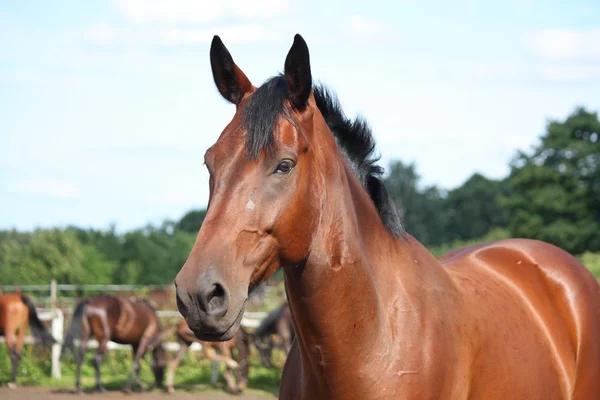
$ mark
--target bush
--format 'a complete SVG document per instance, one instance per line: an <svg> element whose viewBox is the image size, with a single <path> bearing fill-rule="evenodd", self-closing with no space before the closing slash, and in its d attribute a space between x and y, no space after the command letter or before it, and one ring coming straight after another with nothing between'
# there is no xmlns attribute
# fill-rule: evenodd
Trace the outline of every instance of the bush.
<svg viewBox="0 0 600 400"><path fill-rule="evenodd" d="M586 252L577 258L590 270L597 280L600 280L600 253Z"/></svg>

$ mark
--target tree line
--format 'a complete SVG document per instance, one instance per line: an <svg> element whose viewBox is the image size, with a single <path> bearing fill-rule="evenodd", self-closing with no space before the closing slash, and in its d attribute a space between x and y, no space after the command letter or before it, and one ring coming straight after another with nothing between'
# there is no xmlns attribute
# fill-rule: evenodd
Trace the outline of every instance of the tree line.
<svg viewBox="0 0 600 400"><path fill-rule="evenodd" d="M438 255L458 244L509 237L534 238L552 243L576 255L600 251L600 122L597 114L580 107L563 121L549 121L538 143L529 151L518 151L510 162L510 173L503 179L495 180L476 173L457 188L446 190L437 186L422 186L416 164L398 160L391 163L384 178L386 186L404 221L407 231ZM114 226L107 230L85 229L76 226L21 232L14 230L0 231L0 284L36 284L55 279L62 283L170 284L186 259L205 215L206 210L192 210L177 221L165 221L160 227L151 225L122 234L117 233Z"/></svg>

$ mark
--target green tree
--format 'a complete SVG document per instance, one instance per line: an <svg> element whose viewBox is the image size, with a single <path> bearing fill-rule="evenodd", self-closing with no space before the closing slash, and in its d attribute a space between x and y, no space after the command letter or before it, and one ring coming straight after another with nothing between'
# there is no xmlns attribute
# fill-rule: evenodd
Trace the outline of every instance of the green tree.
<svg viewBox="0 0 600 400"><path fill-rule="evenodd" d="M446 219L444 200L445 193L435 185L423 188L419 188L420 177L417 173L415 163L405 164L401 161L395 161L390 164L389 172L384 179L385 184L390 196L394 201L408 232L424 244L429 245L440 244L447 240Z"/></svg>
<svg viewBox="0 0 600 400"><path fill-rule="evenodd" d="M83 283L109 283L114 265L107 261L94 247L82 245L73 231L67 231L56 229L38 230L30 234L24 234L13 231L3 235L0 241L0 284L47 284L51 279L55 279L62 283L78 284Z"/></svg>
<svg viewBox="0 0 600 400"><path fill-rule="evenodd" d="M446 204L448 215L448 234L452 240L465 240L482 237L494 228L505 227L507 223L507 212L500 204L500 197L506 194L507 182L488 179L479 173L475 173L461 186L448 192Z"/></svg>
<svg viewBox="0 0 600 400"><path fill-rule="evenodd" d="M511 194L503 198L502 203L509 215L509 230L513 236L539 239L557 245L574 254L600 250L600 122L596 113L592 113L578 107L564 122L550 121L547 125L546 132L530 155L520 152L511 163L509 182L511 186Z"/></svg>
<svg viewBox="0 0 600 400"><path fill-rule="evenodd" d="M204 209L202 210L192 210L185 214L175 226L175 229L180 230L186 232L197 234L199 230L206 215L206 210Z"/></svg>

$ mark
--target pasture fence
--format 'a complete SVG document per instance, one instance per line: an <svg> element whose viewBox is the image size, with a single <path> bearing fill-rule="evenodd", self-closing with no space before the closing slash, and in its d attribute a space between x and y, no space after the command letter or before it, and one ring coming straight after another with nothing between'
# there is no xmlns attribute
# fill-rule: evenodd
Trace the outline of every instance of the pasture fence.
<svg viewBox="0 0 600 400"><path fill-rule="evenodd" d="M49 327L50 332L57 342L52 346L51 357L51 378L61 379L61 372L60 357L65 325L65 314L61 308L57 307L57 295L59 291L81 290L81 285L61 285L52 280L51 285L35 285L18 287L24 292L39 292L43 291L50 292L50 308L35 307L41 321L50 322ZM147 290L148 286L132 285L84 285L84 290L113 291L130 291L143 288ZM254 312L246 311L240 324L245 328L256 328L267 314L266 312ZM162 319L182 318L181 314L177 311L167 310L156 310L157 316ZM131 346L109 341L107 346L109 350L131 350ZM163 347L170 352L178 352L180 348L179 342L164 342ZM194 342L188 349L193 352L202 351L201 343ZM218 362L214 362L213 367L212 381L216 380L218 373ZM99 346L97 340L91 339L88 343L88 349L95 349ZM15 291L16 287L12 286L2 286L2 291ZM34 337L26 336L24 341L29 344L34 342ZM4 337L0 337L0 343L5 342Z"/></svg>

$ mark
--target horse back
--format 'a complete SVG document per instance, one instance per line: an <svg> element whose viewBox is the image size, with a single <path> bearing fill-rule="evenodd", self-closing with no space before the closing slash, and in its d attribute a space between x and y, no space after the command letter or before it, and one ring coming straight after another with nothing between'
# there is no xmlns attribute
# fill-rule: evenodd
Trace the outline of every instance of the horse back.
<svg viewBox="0 0 600 400"><path fill-rule="evenodd" d="M496 325L488 323L472 328L482 337L481 342L488 351L526 353L528 347L530 355L536 360L528 359L516 368L523 368L526 375L526 362L546 363L552 368L561 392L569 398L590 398L600 392L600 381L597 377L600 365L600 286L591 273L576 258L557 247L540 241L525 239L508 239L457 250L438 258L462 291L466 309L475 321L489 321L492 314ZM540 351L532 351L537 345Z"/></svg>
<svg viewBox="0 0 600 400"><path fill-rule="evenodd" d="M14 331L27 326L28 314L27 306L23 302L20 293L9 293L0 295L0 336L2 336L9 331Z"/></svg>
<svg viewBox="0 0 600 400"><path fill-rule="evenodd" d="M89 313L90 322L95 336L102 335L101 329L102 325L101 318L106 317L106 322L109 334L109 339L118 343L127 344L136 344L140 342L143 337L149 337L158 331L159 327L158 320L154 311L146 302L140 301L131 301L124 298L106 295L91 297L88 303L88 309L93 311ZM93 328L98 326L98 330Z"/></svg>

